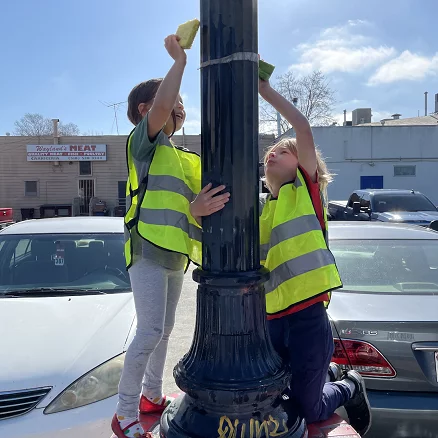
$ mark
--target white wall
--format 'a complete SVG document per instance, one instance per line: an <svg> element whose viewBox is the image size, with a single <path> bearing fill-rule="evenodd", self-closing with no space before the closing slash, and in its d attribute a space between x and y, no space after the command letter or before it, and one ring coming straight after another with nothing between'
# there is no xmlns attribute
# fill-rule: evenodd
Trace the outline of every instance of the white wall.
<svg viewBox="0 0 438 438"><path fill-rule="evenodd" d="M345 200L353 190L360 188L360 176L382 175L384 188L414 189L422 192L438 206L438 127L430 126L388 127L374 126L376 127L319 127L313 128L315 140L325 158L330 170L337 175L334 182L329 186L329 199ZM400 176L394 177L394 165L416 165L416 176Z"/></svg>

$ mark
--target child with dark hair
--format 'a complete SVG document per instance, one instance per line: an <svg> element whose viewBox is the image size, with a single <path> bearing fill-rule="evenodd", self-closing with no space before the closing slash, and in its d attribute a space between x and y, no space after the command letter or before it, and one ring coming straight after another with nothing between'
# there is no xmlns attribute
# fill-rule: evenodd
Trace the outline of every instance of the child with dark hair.
<svg viewBox="0 0 438 438"><path fill-rule="evenodd" d="M137 328L134 338L127 351L119 388L119 400L116 414L112 421L112 430L118 438L134 437L139 438L146 436L138 419L139 413L161 413L172 400L162 393L163 372L169 337L174 325L176 308L180 297L185 269L189 261L200 263L202 230L200 226L201 218L221 210L229 199L229 193L220 193L226 187L222 186L214 188L209 184L201 190L201 168L200 157L194 153L174 145L169 138L183 126L186 116L183 103L179 92L186 63L186 53L180 46L177 35L169 35L165 41L165 47L174 62L164 79L154 79L138 84L131 92L128 99L128 118L136 126L128 137L126 154L128 169L127 194L127 209L125 217L125 252L127 268L130 276L137 314Z"/></svg>

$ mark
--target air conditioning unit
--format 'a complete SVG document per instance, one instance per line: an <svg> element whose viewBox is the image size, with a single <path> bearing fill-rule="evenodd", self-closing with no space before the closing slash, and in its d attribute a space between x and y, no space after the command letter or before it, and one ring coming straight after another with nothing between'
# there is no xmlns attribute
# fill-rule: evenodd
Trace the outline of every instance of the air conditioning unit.
<svg viewBox="0 0 438 438"><path fill-rule="evenodd" d="M371 123L371 116L372 116L371 112L371 108L359 108L352 111L352 125L354 126L365 123Z"/></svg>

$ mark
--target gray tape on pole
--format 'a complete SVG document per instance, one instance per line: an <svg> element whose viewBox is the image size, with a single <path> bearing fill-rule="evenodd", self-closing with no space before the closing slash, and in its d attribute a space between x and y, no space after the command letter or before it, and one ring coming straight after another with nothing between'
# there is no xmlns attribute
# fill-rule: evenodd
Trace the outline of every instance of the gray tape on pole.
<svg viewBox="0 0 438 438"><path fill-rule="evenodd" d="M232 62L237 61L246 61L259 62L259 57L257 53L249 52L238 52L231 55L222 58L210 60L205 62L201 63L200 68L204 68L212 65L223 64Z"/></svg>

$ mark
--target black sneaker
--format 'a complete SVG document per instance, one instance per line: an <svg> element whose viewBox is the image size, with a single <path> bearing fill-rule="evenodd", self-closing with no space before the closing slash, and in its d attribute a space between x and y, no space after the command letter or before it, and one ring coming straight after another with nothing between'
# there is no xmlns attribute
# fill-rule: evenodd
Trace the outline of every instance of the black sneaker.
<svg viewBox="0 0 438 438"><path fill-rule="evenodd" d="M328 373L330 383L331 382L334 382L339 381L342 375L342 371L341 366L333 362L331 362L329 366Z"/></svg>
<svg viewBox="0 0 438 438"><path fill-rule="evenodd" d="M342 377L342 380L347 379L354 382L356 389L354 395L344 406L345 409L348 415L351 426L363 437L369 430L371 426L371 410L365 387L365 383L363 378L357 371L351 370Z"/></svg>

